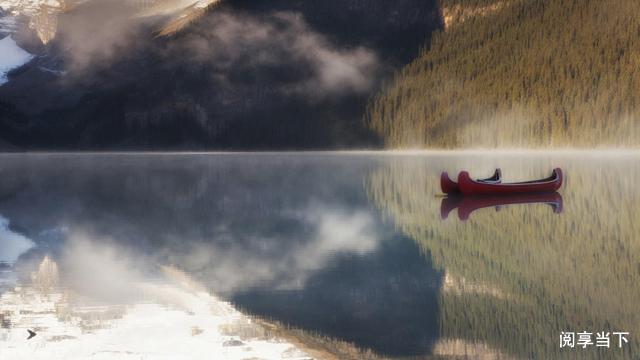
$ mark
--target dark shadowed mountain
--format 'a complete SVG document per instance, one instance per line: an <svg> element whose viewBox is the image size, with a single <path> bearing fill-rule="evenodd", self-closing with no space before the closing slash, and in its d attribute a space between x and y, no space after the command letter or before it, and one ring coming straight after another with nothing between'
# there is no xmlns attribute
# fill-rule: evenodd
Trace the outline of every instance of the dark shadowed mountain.
<svg viewBox="0 0 640 360"><path fill-rule="evenodd" d="M121 16L122 10L102 3L91 2L59 15L56 39L40 49L37 59L11 73L9 82L0 87L0 145L21 149L259 149L369 147L379 145L380 141L362 122L367 101L394 71L410 61L429 40L431 32L443 25L436 0L305 0L229 0L214 7L179 32L160 36L156 29L161 17L133 18Z"/></svg>

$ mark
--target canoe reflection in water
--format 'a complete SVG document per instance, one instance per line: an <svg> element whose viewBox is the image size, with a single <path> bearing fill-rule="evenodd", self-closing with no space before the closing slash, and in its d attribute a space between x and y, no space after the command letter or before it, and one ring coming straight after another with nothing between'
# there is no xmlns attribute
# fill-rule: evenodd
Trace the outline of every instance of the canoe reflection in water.
<svg viewBox="0 0 640 360"><path fill-rule="evenodd" d="M442 199L440 211L442 219L446 219L451 211L458 208L458 215L459 219L464 221L468 219L471 213L478 209L490 207L496 207L496 210L500 210L500 207L505 205L528 204L546 204L550 205L554 213L558 214L562 212L563 206L563 197L557 192L545 193L529 193L506 195L483 195L461 196L449 196Z"/></svg>

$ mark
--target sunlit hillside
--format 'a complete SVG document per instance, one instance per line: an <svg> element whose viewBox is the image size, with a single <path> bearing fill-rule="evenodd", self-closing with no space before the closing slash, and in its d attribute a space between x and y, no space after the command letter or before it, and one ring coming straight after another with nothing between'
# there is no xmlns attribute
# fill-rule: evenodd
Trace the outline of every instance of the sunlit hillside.
<svg viewBox="0 0 640 360"><path fill-rule="evenodd" d="M366 118L367 124L384 139L387 147L471 148L478 147L547 147L637 146L640 135L638 112L640 104L640 72L637 65L640 58L640 2L633 0L540 1L526 0L442 0L442 11L446 29L434 35L430 47L396 75L383 91L371 101Z"/></svg>
<svg viewBox="0 0 640 360"><path fill-rule="evenodd" d="M640 318L636 310L640 291L640 195L631 179L640 175L640 167L637 156L616 158L564 157L539 159L527 156L496 158L469 157L463 160L448 155L429 161L421 157L400 159L371 173L366 183L371 198L389 217L398 229L415 240L421 248L448 275L440 295L440 323L442 335L447 338L479 339L494 347L521 358L596 358L600 357L623 358L632 356L617 347L599 352L592 348L582 352L562 352L557 343L560 331L628 331L632 334L640 334ZM564 199L564 213L556 214L546 205L510 205L499 209L487 208L474 212L468 221L462 222L453 213L445 221L440 218L439 169L448 169L452 173L465 167L478 176L489 174L492 167L501 166L507 180L541 177L549 167L563 164L568 179L561 192Z"/></svg>

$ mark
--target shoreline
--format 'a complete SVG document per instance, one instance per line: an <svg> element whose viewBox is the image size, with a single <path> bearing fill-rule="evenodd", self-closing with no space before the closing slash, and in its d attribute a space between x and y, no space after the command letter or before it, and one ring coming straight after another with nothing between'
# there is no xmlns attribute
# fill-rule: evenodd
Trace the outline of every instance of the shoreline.
<svg viewBox="0 0 640 360"><path fill-rule="evenodd" d="M29 151L0 151L0 156L21 155L46 156L133 156L147 156L154 155L158 156L211 155L219 156L230 155L250 155L254 156L283 155L303 156L308 155L363 155L406 156L463 154L479 155L486 154L517 155L527 154L531 155L542 154L579 154L618 155L640 155L640 148L612 148L592 149L572 148L552 149L537 149L516 148L512 149L452 149L448 150L440 149L413 149L391 150L360 150L356 149L350 150L294 150L240 151L233 150L227 151L140 151Z"/></svg>

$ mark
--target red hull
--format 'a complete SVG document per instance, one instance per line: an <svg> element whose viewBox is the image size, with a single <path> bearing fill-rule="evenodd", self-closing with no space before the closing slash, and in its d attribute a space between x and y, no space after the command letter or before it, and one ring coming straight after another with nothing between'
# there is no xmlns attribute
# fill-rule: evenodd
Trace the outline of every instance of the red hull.
<svg viewBox="0 0 640 360"><path fill-rule="evenodd" d="M441 188L444 194L457 194L461 192L457 183L450 179L447 172L442 172L440 181L441 183ZM501 183L501 169L496 169L493 175L489 178L478 180L479 182L496 183Z"/></svg>
<svg viewBox="0 0 640 360"><path fill-rule="evenodd" d="M465 196L457 196L444 198L441 203L441 215L442 219L446 219L451 211L457 208L459 219L464 221L468 219L471 213L479 209L490 207L496 207L497 210L501 206L519 204L546 204L550 205L555 213L561 213L563 209L563 198L558 192L548 192L546 193L524 193L508 195L487 195Z"/></svg>
<svg viewBox="0 0 640 360"><path fill-rule="evenodd" d="M563 180L563 174L561 169L557 168L553 170L552 174L549 178L533 181L514 183L487 183L471 179L467 171L461 172L458 177L458 187L461 193L465 195L478 195L495 194L493 195L510 194L532 193L541 192L555 192L561 187Z"/></svg>
<svg viewBox="0 0 640 360"><path fill-rule="evenodd" d="M450 179L447 172L442 172L440 181L441 183L441 188L444 194L452 194L459 193L459 191L458 184Z"/></svg>

